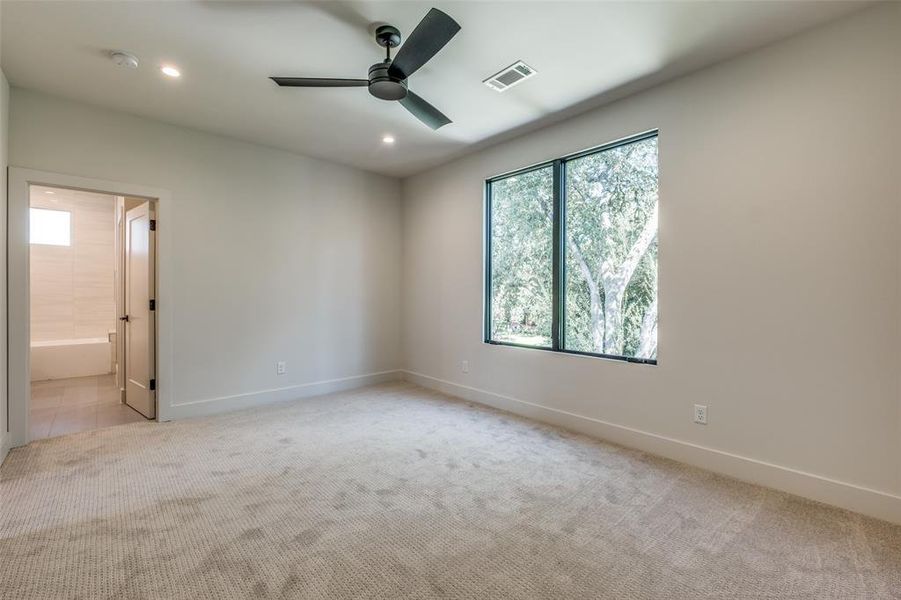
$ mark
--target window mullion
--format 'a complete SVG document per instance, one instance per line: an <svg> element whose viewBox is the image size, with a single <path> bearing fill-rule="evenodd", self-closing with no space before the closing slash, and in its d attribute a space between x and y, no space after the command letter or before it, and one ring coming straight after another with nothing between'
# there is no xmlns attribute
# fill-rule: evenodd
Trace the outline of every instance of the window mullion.
<svg viewBox="0 0 901 600"><path fill-rule="evenodd" d="M564 299L563 291L564 283L563 247L564 241L564 212L563 161L559 159L553 162L553 246L552 259L553 263L552 286L552 349L558 351L563 348L563 339L564 329L563 325Z"/></svg>

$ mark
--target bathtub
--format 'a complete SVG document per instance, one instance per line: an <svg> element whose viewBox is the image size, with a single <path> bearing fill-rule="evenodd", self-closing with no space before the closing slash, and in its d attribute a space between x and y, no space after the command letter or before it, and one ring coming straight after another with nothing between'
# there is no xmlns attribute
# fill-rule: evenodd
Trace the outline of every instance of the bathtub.
<svg viewBox="0 0 901 600"><path fill-rule="evenodd" d="M31 381L67 378L107 374L113 372L111 357L114 346L114 339L102 338L86 338L69 340L37 341L31 343Z"/></svg>

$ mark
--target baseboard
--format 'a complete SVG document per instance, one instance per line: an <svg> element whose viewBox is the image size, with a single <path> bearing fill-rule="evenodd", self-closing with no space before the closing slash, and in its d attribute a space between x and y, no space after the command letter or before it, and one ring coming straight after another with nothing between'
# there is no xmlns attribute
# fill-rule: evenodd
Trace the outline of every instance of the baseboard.
<svg viewBox="0 0 901 600"><path fill-rule="evenodd" d="M402 378L402 371L392 370L335 379L318 381L280 388L270 389L247 393L185 402L171 405L167 412L172 420L218 414L276 402L280 402L332 393L385 382L396 381Z"/></svg>
<svg viewBox="0 0 901 600"><path fill-rule="evenodd" d="M548 407L507 396L410 371L403 371L403 378L407 381L457 397L558 426L594 437L668 458L742 480L895 523L901 524L901 496L738 455Z"/></svg>

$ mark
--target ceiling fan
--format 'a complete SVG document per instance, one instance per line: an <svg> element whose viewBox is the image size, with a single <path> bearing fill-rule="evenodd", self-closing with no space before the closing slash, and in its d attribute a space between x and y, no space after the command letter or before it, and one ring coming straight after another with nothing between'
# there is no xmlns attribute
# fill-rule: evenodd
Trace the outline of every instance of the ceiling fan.
<svg viewBox="0 0 901 600"><path fill-rule="evenodd" d="M451 122L444 114L408 88L408 78L442 49L462 27L441 10L432 8L420 22L392 61L391 50L401 44L400 30L390 25L379 26L375 32L376 42L386 49L386 59L369 67L369 79L278 77L270 78L281 87L360 87L367 86L370 93L378 99L398 102L423 123L435 130Z"/></svg>

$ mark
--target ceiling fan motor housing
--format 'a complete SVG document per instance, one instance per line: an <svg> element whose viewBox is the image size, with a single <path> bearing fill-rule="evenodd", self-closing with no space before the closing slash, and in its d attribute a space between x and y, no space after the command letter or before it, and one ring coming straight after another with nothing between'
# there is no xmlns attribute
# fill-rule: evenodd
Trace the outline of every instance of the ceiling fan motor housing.
<svg viewBox="0 0 901 600"><path fill-rule="evenodd" d="M384 100L391 101L401 100L407 96L407 81L389 76L390 59L371 66L369 70L369 83L368 88L370 93L377 98Z"/></svg>

